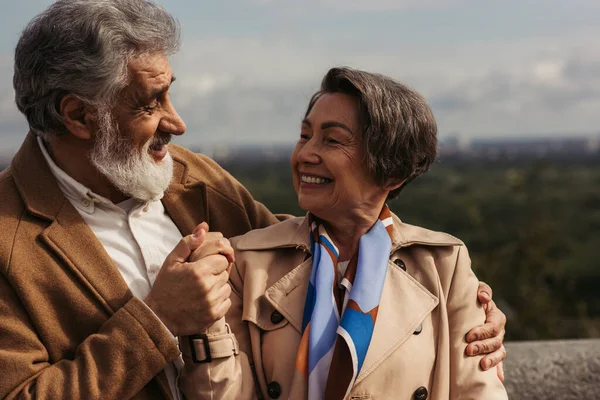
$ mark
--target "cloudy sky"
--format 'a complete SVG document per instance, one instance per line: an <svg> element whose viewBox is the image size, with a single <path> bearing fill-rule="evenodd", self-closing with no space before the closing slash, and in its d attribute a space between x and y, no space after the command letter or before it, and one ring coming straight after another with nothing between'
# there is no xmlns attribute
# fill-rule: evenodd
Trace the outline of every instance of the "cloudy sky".
<svg viewBox="0 0 600 400"><path fill-rule="evenodd" d="M171 61L178 79L173 88L173 99L188 126L188 132L178 141L187 145L210 145L216 143L250 143L293 142L298 134L300 120L307 101L329 67L343 65L384 73L411 86L423 94L433 107L442 138L458 134L469 137L506 137L596 134L600 127L600 0L233 0L211 1L187 0L159 0L183 25L183 47ZM50 4L50 0L0 0L0 133L3 153L15 151L28 128L14 105L12 85L12 53L22 28L34 15Z"/></svg>

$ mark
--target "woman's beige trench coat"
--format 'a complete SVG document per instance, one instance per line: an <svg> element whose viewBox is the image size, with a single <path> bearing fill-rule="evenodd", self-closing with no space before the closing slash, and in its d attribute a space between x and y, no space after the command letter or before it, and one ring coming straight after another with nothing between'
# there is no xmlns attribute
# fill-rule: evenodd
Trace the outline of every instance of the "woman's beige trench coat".
<svg viewBox="0 0 600 400"><path fill-rule="evenodd" d="M507 399L507 394L494 369L483 372L479 366L480 357L465 357L466 332L485 321L485 313L477 301L478 280L471 269L467 249L461 241L445 233L435 232L403 223L394 215L394 233L387 273L374 332L365 362L347 399L432 399L436 400L459 399L489 400ZM259 398L304 400L305 395L292 388L299 382L293 382L296 354L301 335L301 326L312 261L310 255L309 232L306 218L294 218L264 229L252 231L232 240L236 253L236 263L231 272L232 306L225 318L212 327L205 339L196 339L190 347L188 338L182 338L185 366L179 383L188 399L242 400ZM194 363L190 354L193 347L196 359L205 357L207 341L212 353L212 362ZM227 335L226 320L233 334Z"/></svg>

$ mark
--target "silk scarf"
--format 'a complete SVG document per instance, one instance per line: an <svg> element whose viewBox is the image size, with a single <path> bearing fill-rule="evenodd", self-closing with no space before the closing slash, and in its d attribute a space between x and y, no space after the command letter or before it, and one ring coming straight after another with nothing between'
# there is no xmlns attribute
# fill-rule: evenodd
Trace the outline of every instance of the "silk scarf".
<svg viewBox="0 0 600 400"><path fill-rule="evenodd" d="M309 214L309 220L312 255L312 268L303 316L302 335L296 359L296 376L305 379L308 400L341 400L348 395L363 365L375 326L379 304L387 270L393 229L393 223L390 209L385 204L376 223L360 239L357 253L350 261L341 283L344 289L338 287L336 276L339 252L321 221Z"/></svg>

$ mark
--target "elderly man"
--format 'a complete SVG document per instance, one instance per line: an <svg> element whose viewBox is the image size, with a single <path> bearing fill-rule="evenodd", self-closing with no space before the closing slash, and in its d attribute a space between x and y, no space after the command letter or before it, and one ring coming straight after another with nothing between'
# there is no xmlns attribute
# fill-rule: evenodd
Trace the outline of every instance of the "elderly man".
<svg viewBox="0 0 600 400"><path fill-rule="evenodd" d="M233 257L229 243L207 229L232 237L279 221L214 161L168 143L173 135L182 135L186 128L170 100L169 91L174 78L167 59L179 46L179 26L171 15L158 6L142 0L58 0L24 29L15 52L14 86L17 106L26 118L31 130L9 167L0 176L0 398L107 399L144 398L178 398L177 373L181 359L175 336L200 333L225 314L230 304L227 268ZM477 340L469 345L468 354L488 353L481 366L496 365L505 355L501 346L504 315L492 306L490 288L484 285L479 299L486 304L489 322L469 333ZM193 250L203 255L198 262L187 262Z"/></svg>

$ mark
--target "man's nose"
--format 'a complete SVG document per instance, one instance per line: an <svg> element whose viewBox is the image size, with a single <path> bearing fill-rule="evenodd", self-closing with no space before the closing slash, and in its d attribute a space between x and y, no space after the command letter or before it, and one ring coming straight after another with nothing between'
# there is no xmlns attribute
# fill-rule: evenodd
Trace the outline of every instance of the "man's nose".
<svg viewBox="0 0 600 400"><path fill-rule="evenodd" d="M177 135L181 135L185 133L186 129L186 124L180 116L172 104L168 108L167 112L160 122L159 126L159 130L170 134Z"/></svg>

